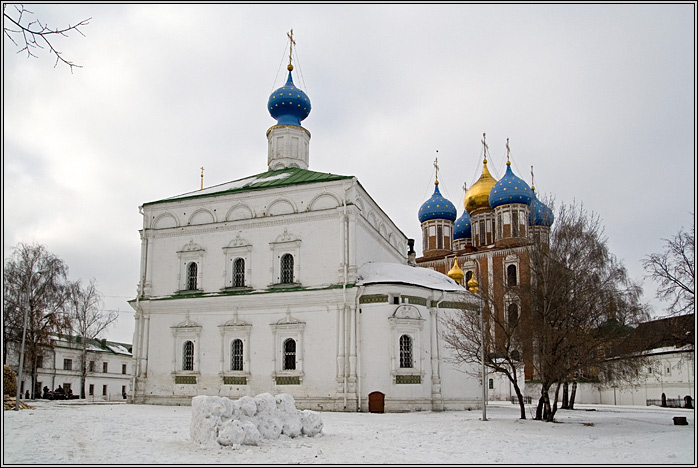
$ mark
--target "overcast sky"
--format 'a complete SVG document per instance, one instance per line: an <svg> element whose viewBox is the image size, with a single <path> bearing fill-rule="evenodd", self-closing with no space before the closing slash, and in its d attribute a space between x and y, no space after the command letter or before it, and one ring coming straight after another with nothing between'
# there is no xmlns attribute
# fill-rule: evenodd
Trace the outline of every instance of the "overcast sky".
<svg viewBox="0 0 698 468"><path fill-rule="evenodd" d="M49 27L63 27L91 17L89 25L53 44L69 60L83 67L71 70L41 49L30 59L6 38L3 42L3 252L6 259L17 242L39 243L68 263L71 280L96 278L107 308L121 310L120 322L107 333L109 339L131 342L134 313L126 301L135 297L139 271L141 218L138 205L198 189L202 165L206 187L266 171L267 156L266 130L275 123L265 108L270 92L284 84L288 52L287 32L293 28L298 57L293 81L310 96L312 111L302 125L311 132L310 170L355 176L406 236L422 244L417 209L433 192L433 161L439 156L441 191L463 213L463 183L473 184L481 174L482 134L486 132L490 155L489 166L496 179L504 175L507 137L510 141L513 172L530 183L533 165L537 193L563 203L583 202L586 209L600 215L611 249L645 290L645 299L660 317L666 304L656 301L654 284L645 278L640 259L664 248L663 240L692 225L695 203L695 38L695 4L436 5L383 5L89 4L24 6Z"/></svg>

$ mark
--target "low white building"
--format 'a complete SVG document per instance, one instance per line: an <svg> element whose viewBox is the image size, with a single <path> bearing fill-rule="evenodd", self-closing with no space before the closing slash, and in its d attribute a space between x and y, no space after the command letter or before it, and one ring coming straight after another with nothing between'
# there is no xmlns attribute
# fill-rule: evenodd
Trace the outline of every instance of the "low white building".
<svg viewBox="0 0 698 468"><path fill-rule="evenodd" d="M345 411L403 411L477 408L481 385L448 360L449 354L439 334L439 322L448 311L476 303L476 299L446 275L407 264L409 241L354 177L309 171L309 132L299 124L311 110L307 95L293 85L290 64L287 83L269 96L268 111L278 122L267 131L267 172L220 185L144 204L140 209L143 219L140 278L137 298L129 302L135 310L134 355L135 371L131 400L138 403L188 404L195 395L216 395L234 398L266 392L292 394L299 408Z"/></svg>
<svg viewBox="0 0 698 468"><path fill-rule="evenodd" d="M639 325L630 334L627 341L633 352L626 355L623 359L634 359L634 355L650 360L638 373L634 381L622 384L601 384L593 375L579 381L574 402L584 404L631 405L684 406L688 396L694 407L695 391L694 313L683 316L664 318L646 322ZM488 380L488 400L509 400L516 396L508 379L498 375L489 375ZM535 382L525 383L520 375L519 384L525 390L525 394L534 405L538 401L540 388Z"/></svg>
<svg viewBox="0 0 698 468"><path fill-rule="evenodd" d="M131 387L132 362L131 345L109 341L105 339L88 340L87 349L87 372L85 384L86 399L94 401L105 401L124 400ZM81 337L62 336L55 339L53 349L48 350L38 359L35 398L43 396L44 388L53 391L60 387L66 392L71 391L74 396L80 396L81 374L80 368L82 341ZM31 388L32 377L30 371L24 371L20 387L23 397ZM13 352L8 358L16 367L17 353Z"/></svg>

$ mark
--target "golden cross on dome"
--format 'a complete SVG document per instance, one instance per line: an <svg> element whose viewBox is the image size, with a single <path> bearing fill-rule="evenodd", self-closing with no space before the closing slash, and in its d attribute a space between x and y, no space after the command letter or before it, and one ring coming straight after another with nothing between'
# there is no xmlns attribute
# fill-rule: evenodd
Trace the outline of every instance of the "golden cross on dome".
<svg viewBox="0 0 698 468"><path fill-rule="evenodd" d="M464 192L467 192L467 183L464 182L463 187Z"/></svg>
<svg viewBox="0 0 698 468"><path fill-rule="evenodd" d="M507 138L506 142L507 158L508 163L510 158L510 153L509 138Z"/></svg>
<svg viewBox="0 0 698 468"><path fill-rule="evenodd" d="M292 28L288 34L287 32L287 35L290 41L289 62L288 69L291 70L293 69L292 62L292 50L294 45L296 44L293 38L293 30Z"/></svg>
<svg viewBox="0 0 698 468"><path fill-rule="evenodd" d="M436 181L435 183L438 184L438 174L439 170L438 161L438 157L436 157L434 163L435 171L436 177L435 175ZM436 150L437 152L439 151L437 150Z"/></svg>
<svg viewBox="0 0 698 468"><path fill-rule="evenodd" d="M532 182L531 187L533 191L535 189L534 185L535 185L534 179L533 164L531 167L531 178Z"/></svg>
<svg viewBox="0 0 698 468"><path fill-rule="evenodd" d="M201 189L203 189L204 170L204 169L203 165L200 169L201 169Z"/></svg>
<svg viewBox="0 0 698 468"><path fill-rule="evenodd" d="M486 133L483 133L483 138L481 141L483 145L483 153L484 159L486 162L488 146L486 143Z"/></svg>

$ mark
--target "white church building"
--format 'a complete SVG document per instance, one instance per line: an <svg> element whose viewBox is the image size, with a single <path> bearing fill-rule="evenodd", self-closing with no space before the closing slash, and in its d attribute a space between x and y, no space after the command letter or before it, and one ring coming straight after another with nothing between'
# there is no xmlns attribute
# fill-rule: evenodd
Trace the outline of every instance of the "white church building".
<svg viewBox="0 0 698 468"><path fill-rule="evenodd" d="M196 395L218 395L235 399L245 395L290 393L300 408L330 411L376 411L462 410L481 406L481 383L448 358L451 354L440 336L443 316L463 307L477 307L477 299L449 277L430 269L415 267L413 245L354 177L309 171L309 132L300 125L312 109L307 95L293 84L291 63L286 84L271 94L267 108L277 123L268 130L268 171L216 186L143 204L140 208L143 220L138 297L129 302L135 311L133 383L129 400L136 403L188 405Z"/></svg>

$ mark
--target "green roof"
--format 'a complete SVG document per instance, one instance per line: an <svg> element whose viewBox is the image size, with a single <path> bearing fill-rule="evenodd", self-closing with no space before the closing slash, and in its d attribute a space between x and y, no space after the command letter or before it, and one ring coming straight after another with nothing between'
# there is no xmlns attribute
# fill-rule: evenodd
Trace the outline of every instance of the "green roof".
<svg viewBox="0 0 698 468"><path fill-rule="evenodd" d="M333 181L352 178L352 176L347 176L318 172L297 168L285 168L287 169L269 171L244 178L176 196L151 202L144 203L144 206L152 204L203 197L217 196L256 190L266 189L313 183L317 183Z"/></svg>

